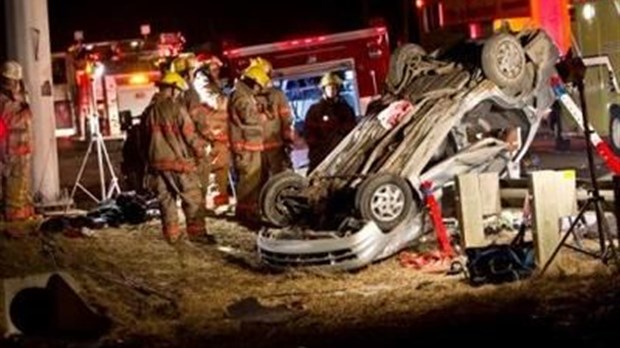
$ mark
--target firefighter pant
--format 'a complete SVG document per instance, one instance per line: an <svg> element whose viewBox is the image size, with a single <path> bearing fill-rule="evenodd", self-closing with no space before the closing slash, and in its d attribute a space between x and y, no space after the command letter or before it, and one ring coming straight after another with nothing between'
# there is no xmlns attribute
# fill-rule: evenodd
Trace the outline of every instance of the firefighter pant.
<svg viewBox="0 0 620 348"><path fill-rule="evenodd" d="M285 149L284 145L273 149L266 150L262 152L262 158L263 174L265 178L269 178L272 176L292 168L291 160Z"/></svg>
<svg viewBox="0 0 620 348"><path fill-rule="evenodd" d="M179 221L177 205L177 198L180 198L182 202L182 209L185 215L187 232L188 236L197 236L202 234L206 234L205 217L203 214L204 208L204 198L202 195L199 179L195 173L182 173L163 171L157 173L154 178L155 182L155 189L160 205L164 237L170 242L175 242L182 235L179 225Z"/></svg>
<svg viewBox="0 0 620 348"><path fill-rule="evenodd" d="M236 188L237 197L236 214L237 218L246 222L259 222L258 204L258 200L264 181L261 163L262 157L261 152L255 151L244 151L235 154L235 168L238 174L238 182Z"/></svg>
<svg viewBox="0 0 620 348"><path fill-rule="evenodd" d="M230 163L230 150L227 143L216 141L213 145L212 169L215 175L215 179L218 192L220 197L228 197L228 187Z"/></svg>
<svg viewBox="0 0 620 348"><path fill-rule="evenodd" d="M34 209L31 194L31 164L30 155L14 155L4 164L2 179L2 187L1 189L3 217L8 222L25 220L34 216Z"/></svg>
<svg viewBox="0 0 620 348"><path fill-rule="evenodd" d="M197 160L197 174L199 181L203 197L207 197L206 196L208 192L209 180L211 169L210 160L206 157Z"/></svg>

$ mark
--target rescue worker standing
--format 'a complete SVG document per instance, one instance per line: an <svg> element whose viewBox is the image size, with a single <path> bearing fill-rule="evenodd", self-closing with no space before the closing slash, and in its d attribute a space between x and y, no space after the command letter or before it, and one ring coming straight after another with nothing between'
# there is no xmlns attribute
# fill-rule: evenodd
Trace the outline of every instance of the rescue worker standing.
<svg viewBox="0 0 620 348"><path fill-rule="evenodd" d="M228 99L222 90L219 79L219 73L222 63L215 55L204 59L203 68L198 73L201 77L195 79L203 86L196 86L202 102L209 109L208 120L208 130L212 143L212 147L210 155L210 160L211 168L214 173L218 194L212 199L217 213L221 207L228 207L229 201L228 189L230 164L230 151L228 103Z"/></svg>
<svg viewBox="0 0 620 348"><path fill-rule="evenodd" d="M179 197L182 201L182 208L186 218L187 230L187 236L191 239L201 239L209 243L214 243L214 238L206 232L205 218L201 215L203 203L200 185L196 172L196 158L204 157L204 143L196 134L193 123L185 108L177 99L180 93L187 90L188 86L181 76L175 73L167 73L159 83L160 91L155 95L144 116L145 129L149 138L148 145L148 158L150 178L149 183L157 194L161 208L163 229L164 236L168 242L174 243L183 237L180 227L176 202Z"/></svg>
<svg viewBox="0 0 620 348"><path fill-rule="evenodd" d="M293 144L292 114L288 99L283 91L275 87L270 83L264 90L258 100L260 104L266 104L267 113L266 111L267 118L264 124L264 146L262 163L265 177L267 178L284 171L288 169L292 169L292 163L290 158L290 154ZM256 66L264 70L267 75L271 77L273 72L273 68L270 62L260 57L251 60L250 66Z"/></svg>
<svg viewBox="0 0 620 348"><path fill-rule="evenodd" d="M2 65L0 80L0 166L2 182L0 195L2 199L2 219L10 223L18 223L34 217L31 188L32 118L32 113L26 100L22 82L23 75L21 66L16 61L7 61Z"/></svg>
<svg viewBox="0 0 620 348"><path fill-rule="evenodd" d="M343 82L341 78L336 74L331 72L324 75L321 80L320 85L323 91L323 96L321 100L310 107L305 118L304 127L305 138L308 145L308 150L309 164L308 173L312 172L323 160L356 125L356 120L354 111L350 105L341 97L339 91Z"/></svg>
<svg viewBox="0 0 620 348"><path fill-rule="evenodd" d="M192 56L190 57L181 57L176 59L172 64L173 70L184 78L188 87L182 94L182 100L189 113L190 117L193 122L197 134L205 145L212 145L212 140L209 133L208 122L210 110L204 106L201 100L199 92L195 83L195 73L200 69L200 64L196 58ZM201 204L202 210L201 214L206 217L206 209L205 200L208 190L211 167L209 156L206 155L196 159L196 169L201 188L202 196L202 200Z"/></svg>
<svg viewBox="0 0 620 348"><path fill-rule="evenodd" d="M261 163L263 147L263 124L266 118L265 111L257 100L257 95L269 84L269 78L263 69L256 66L250 66L243 73L240 79L236 83L229 103L231 145L234 156L234 165L239 178L236 189L237 197L237 202L235 214L239 221L253 226L260 221L257 207L259 194L264 180Z"/></svg>

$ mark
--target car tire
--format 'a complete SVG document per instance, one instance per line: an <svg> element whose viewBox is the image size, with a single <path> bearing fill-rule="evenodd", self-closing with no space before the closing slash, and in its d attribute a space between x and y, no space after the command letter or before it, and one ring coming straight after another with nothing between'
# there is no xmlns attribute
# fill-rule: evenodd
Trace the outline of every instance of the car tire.
<svg viewBox="0 0 620 348"><path fill-rule="evenodd" d="M515 90L523 86L523 80L526 76L527 72L525 52L518 39L510 34L502 33L491 37L484 43L481 60L482 69L486 77L502 89Z"/></svg>
<svg viewBox="0 0 620 348"><path fill-rule="evenodd" d="M612 104L609 109L609 115L610 119L609 128L609 142L614 152L618 155L620 155L620 105L616 104Z"/></svg>
<svg viewBox="0 0 620 348"><path fill-rule="evenodd" d="M293 194L298 193L308 186L306 178L296 173L287 171L275 175L269 179L262 189L259 198L259 204L262 217L266 222L276 227L286 227L291 225L295 219L294 215L286 205L283 199L285 194Z"/></svg>
<svg viewBox="0 0 620 348"><path fill-rule="evenodd" d="M408 215L411 209L415 207L414 196L412 188L405 179L397 175L389 173L378 173L370 176L366 179L358 186L355 198L355 205L362 219L369 221L373 220L382 231L388 232L400 224Z"/></svg>
<svg viewBox="0 0 620 348"><path fill-rule="evenodd" d="M425 50L421 46L414 44L405 44L395 49L390 60L388 75L386 81L390 91L394 94L400 94L412 76L409 76L411 72L409 66L412 62L418 60L427 54Z"/></svg>

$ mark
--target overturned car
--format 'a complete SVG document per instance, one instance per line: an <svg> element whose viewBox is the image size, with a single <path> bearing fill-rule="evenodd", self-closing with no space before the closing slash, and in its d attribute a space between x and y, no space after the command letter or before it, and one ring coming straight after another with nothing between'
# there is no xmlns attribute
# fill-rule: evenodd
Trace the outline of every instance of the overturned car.
<svg viewBox="0 0 620 348"><path fill-rule="evenodd" d="M411 44L400 47L393 53L384 96L370 106L366 115L354 129L307 178L294 173L285 172L271 178L262 190L259 203L263 218L270 226L259 233L257 242L261 260L274 267L314 266L345 270L359 268L392 255L418 239L426 231L421 183L431 181L437 194L458 175L471 172L505 172L510 164L519 161L531 143L542 119L555 99L550 84L559 54L549 36L544 31L526 31L518 34L499 33L484 41L468 41L428 55L418 46Z"/></svg>

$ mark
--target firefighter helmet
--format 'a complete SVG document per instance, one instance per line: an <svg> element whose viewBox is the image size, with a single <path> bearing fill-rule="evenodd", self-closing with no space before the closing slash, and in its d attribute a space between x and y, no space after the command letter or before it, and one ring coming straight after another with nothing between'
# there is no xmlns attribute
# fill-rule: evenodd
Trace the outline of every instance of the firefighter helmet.
<svg viewBox="0 0 620 348"><path fill-rule="evenodd" d="M255 58L251 58L250 61L250 66L256 66L262 69L268 74L269 74L273 71L273 67L271 63L267 60L261 57L257 57Z"/></svg>
<svg viewBox="0 0 620 348"><path fill-rule="evenodd" d="M171 64L170 70L175 73L182 74L190 72L198 66L198 62L196 58L193 54L183 54L173 60Z"/></svg>
<svg viewBox="0 0 620 348"><path fill-rule="evenodd" d="M178 89L182 91L186 91L190 88L184 78L177 73L175 72L169 72L164 75L164 76L159 82L158 84L164 86L170 86Z"/></svg>
<svg viewBox="0 0 620 348"><path fill-rule="evenodd" d="M23 71L21 65L15 61L7 61L2 65L1 74L2 76L8 79L15 80L21 80L23 77Z"/></svg>
<svg viewBox="0 0 620 348"><path fill-rule="evenodd" d="M243 75L243 76L251 79L257 83L262 87L266 87L269 83L270 82L270 78L264 70L260 67L256 65L251 65L246 69L244 70Z"/></svg>
<svg viewBox="0 0 620 348"><path fill-rule="evenodd" d="M324 88L329 85L341 86L343 82L342 78L339 77L336 73L330 72L329 72L322 77L320 83L320 88Z"/></svg>

